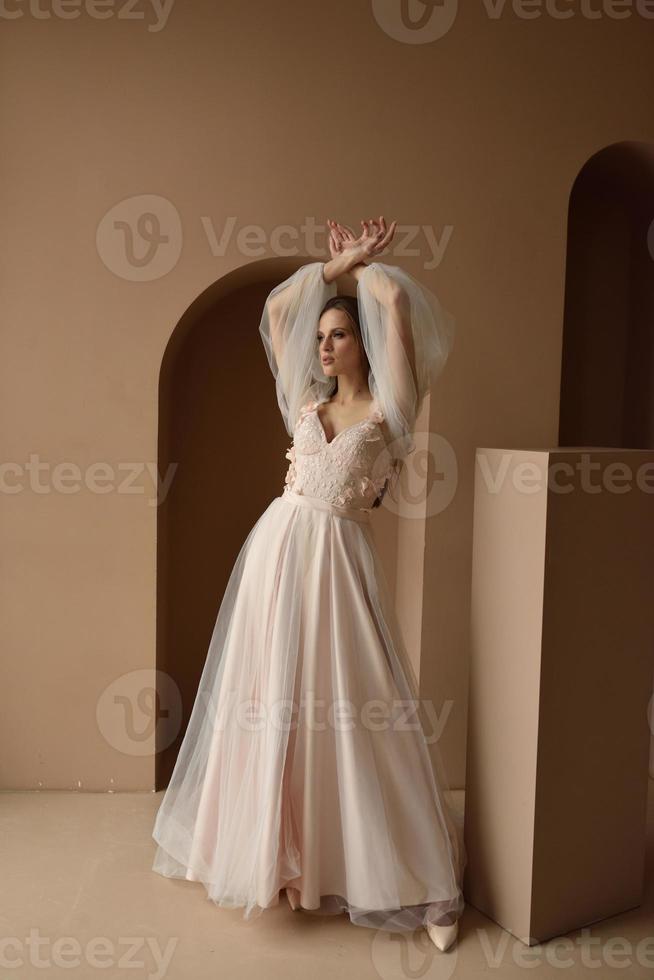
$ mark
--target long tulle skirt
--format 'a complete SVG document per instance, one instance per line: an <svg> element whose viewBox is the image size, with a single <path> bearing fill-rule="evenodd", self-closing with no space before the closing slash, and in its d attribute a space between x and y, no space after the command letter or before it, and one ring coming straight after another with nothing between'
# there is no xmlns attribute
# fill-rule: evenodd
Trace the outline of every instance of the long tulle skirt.
<svg viewBox="0 0 654 980"><path fill-rule="evenodd" d="M437 745L430 752L419 717L416 679L404 646L366 512L340 508L322 500L286 491L274 499L252 528L237 557L219 610L190 720L153 828L157 849L152 869L162 875L203 882L209 898L219 906L244 909L243 917L250 920L278 902L281 888L295 889L303 909L320 914L346 913L354 924L400 932L459 918L464 906L461 884L466 859L461 820L448 799L446 779Z"/></svg>

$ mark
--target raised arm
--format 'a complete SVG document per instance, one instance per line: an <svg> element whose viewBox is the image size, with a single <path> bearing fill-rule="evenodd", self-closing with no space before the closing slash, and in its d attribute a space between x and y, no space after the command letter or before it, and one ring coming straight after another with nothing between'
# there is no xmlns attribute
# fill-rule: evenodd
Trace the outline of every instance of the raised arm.
<svg viewBox="0 0 654 980"><path fill-rule="evenodd" d="M281 362L283 353L283 336L281 328L282 320L282 313L285 304L290 300L292 287L288 286L284 292L276 295L268 299L267 304L270 341L275 361L279 364Z"/></svg>
<svg viewBox="0 0 654 980"><path fill-rule="evenodd" d="M284 323L288 311L301 302L301 289L318 285L319 276L317 270L312 285L311 278L307 281L297 280L291 281L287 280L269 295L267 302L268 316L270 327L270 336L274 354L278 364L282 360L284 344ZM314 263L321 266L322 285L327 286L335 283L339 276L351 271L353 267L359 260L356 255L347 253L337 254L332 253L331 259L323 263Z"/></svg>
<svg viewBox="0 0 654 980"><path fill-rule="evenodd" d="M385 312L386 336L389 363L397 390L397 398L405 404L410 402L418 385L414 336L411 324L411 302L406 290L399 282L387 275L367 273L367 287ZM351 269L351 273L359 283L369 267L367 263L361 261Z"/></svg>
<svg viewBox="0 0 654 980"><path fill-rule="evenodd" d="M273 288L265 302L259 329L271 370L275 378L278 403L288 432L292 436L302 403L320 380L321 373L317 353L317 326L322 307L336 291L335 282L324 279L324 273L327 263L315 262L300 267L288 278Z"/></svg>
<svg viewBox="0 0 654 980"><path fill-rule="evenodd" d="M432 382L443 368L453 344L454 334L454 320L430 291L400 268L377 261L367 262L366 250L373 254L388 245L395 226L395 221L388 232L382 215L378 221L362 222L365 231L358 239L347 226L337 225L331 231L342 249L359 258L350 271L356 280L363 339L369 359L379 401L396 443L397 454L402 455L412 447L411 434L423 399Z"/></svg>
<svg viewBox="0 0 654 980"><path fill-rule="evenodd" d="M350 227L334 222L330 223L331 233L337 248L344 254L356 258L349 271L357 281L359 301L362 297L361 283L365 281L369 317L372 313L370 299L374 298L379 307L378 314L383 323L388 362L394 390L394 397L402 407L405 415L410 414L410 407L415 400L418 386L415 345L411 323L411 303L405 288L395 279L380 272L381 266L377 263L372 263L372 269L366 260L384 251L392 240L396 226L395 220L388 229L383 215L376 219L361 222L363 230L358 239Z"/></svg>

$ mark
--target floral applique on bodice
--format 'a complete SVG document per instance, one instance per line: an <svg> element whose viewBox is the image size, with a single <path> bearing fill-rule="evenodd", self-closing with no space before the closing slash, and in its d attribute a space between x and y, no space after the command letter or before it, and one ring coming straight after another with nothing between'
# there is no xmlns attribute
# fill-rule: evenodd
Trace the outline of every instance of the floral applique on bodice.
<svg viewBox="0 0 654 980"><path fill-rule="evenodd" d="M285 480L285 488L296 493L326 500L337 506L361 509L370 509L392 473L392 463L382 431L383 414L376 408L365 418L342 430L328 442L318 411L321 400L307 402L301 409L294 432L293 443L285 455L290 461Z"/></svg>

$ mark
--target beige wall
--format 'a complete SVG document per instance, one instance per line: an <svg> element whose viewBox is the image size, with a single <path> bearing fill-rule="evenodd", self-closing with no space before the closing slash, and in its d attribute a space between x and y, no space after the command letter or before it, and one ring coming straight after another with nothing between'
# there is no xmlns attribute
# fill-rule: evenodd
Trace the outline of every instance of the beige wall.
<svg viewBox="0 0 654 980"><path fill-rule="evenodd" d="M157 460L159 375L165 347L184 313L212 283L245 265L281 254L273 232L335 217L350 223L381 212L415 234L412 257L402 254L403 233L384 260L401 265L432 288L458 319L457 346L430 406L430 429L450 442L457 469L456 491L448 508L428 520L420 671L423 697L453 702L442 745L453 786L462 785L464 771L473 466L475 446L555 446L557 437L568 196L577 173L592 153L623 139L654 141L652 23L641 16L585 18L574 3L570 20L520 18L510 8L494 19L483 3L463 3L449 32L429 44L406 43L382 28L372 13L395 4L284 0L232 4L178 0L160 31L151 7L136 6L146 20L92 17L39 19L29 13L2 24L3 379L2 443L4 460L22 469L33 453L52 468L60 463L118 465ZM151 674L155 666L157 516L149 474L137 478L145 493L76 491L57 491L51 470L41 478L48 492L36 492L24 470L7 473L4 481L23 488L3 495L2 550L3 786L122 790L154 786ZM112 219L127 220L153 207L169 239L148 262L142 240L131 263ZM234 405L215 419L215 444L229 462ZM264 241L258 252L238 244L237 233L250 224L262 227ZM301 231L290 251L319 259L327 253ZM235 222L226 248L213 254L207 225L219 236ZM433 268L428 234L445 246L441 262ZM249 398L246 376L229 397ZM168 212L142 195L160 195L170 203ZM134 208L110 209L134 197ZM238 328L257 331L254 317Z"/></svg>

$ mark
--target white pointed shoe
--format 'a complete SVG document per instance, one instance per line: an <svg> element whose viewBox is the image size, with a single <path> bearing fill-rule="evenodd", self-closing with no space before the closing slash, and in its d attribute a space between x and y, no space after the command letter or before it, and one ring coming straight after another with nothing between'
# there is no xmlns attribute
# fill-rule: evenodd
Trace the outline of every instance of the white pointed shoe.
<svg viewBox="0 0 654 980"><path fill-rule="evenodd" d="M286 887L285 890L288 903L291 909L295 911L301 908L299 898L299 893L298 889Z"/></svg>
<svg viewBox="0 0 654 980"><path fill-rule="evenodd" d="M447 925L436 925L432 923L427 923L426 928L430 939L438 949L444 952L452 946L456 940L458 933L458 919L454 923Z"/></svg>

